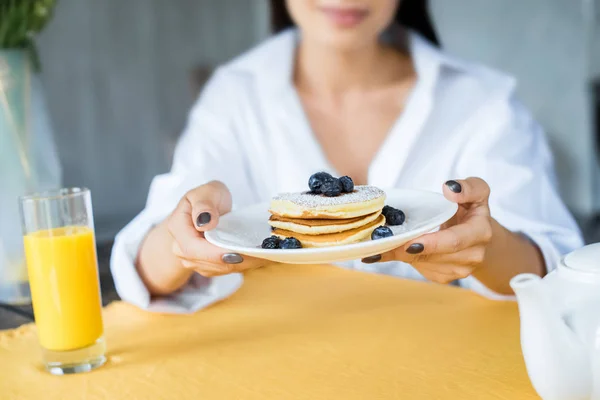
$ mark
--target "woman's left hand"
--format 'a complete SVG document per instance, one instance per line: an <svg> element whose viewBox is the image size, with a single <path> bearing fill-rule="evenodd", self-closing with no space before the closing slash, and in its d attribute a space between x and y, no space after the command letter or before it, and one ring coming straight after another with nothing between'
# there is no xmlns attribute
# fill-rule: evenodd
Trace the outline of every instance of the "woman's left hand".
<svg viewBox="0 0 600 400"><path fill-rule="evenodd" d="M443 189L444 196L449 200L458 204L459 208L454 217L442 226L439 231L424 235L395 250L381 255L362 259L365 263L393 261L402 261L411 265L429 280L440 283L446 283L469 276L485 262L487 249L492 240L493 231L488 202L490 191L488 184L480 178L469 178L465 180L452 180L445 183Z"/></svg>

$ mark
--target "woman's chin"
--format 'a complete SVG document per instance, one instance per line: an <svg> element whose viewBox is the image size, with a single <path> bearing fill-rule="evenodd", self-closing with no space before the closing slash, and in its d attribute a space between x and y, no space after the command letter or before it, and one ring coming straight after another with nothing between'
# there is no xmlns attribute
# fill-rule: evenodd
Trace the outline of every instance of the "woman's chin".
<svg viewBox="0 0 600 400"><path fill-rule="evenodd" d="M374 35L369 35L359 32L354 32L350 30L339 32L332 32L326 35L319 36L318 40L321 44L327 47L332 51L341 52L351 52L360 49L367 45L377 42L377 37ZM367 39L372 36L372 40Z"/></svg>

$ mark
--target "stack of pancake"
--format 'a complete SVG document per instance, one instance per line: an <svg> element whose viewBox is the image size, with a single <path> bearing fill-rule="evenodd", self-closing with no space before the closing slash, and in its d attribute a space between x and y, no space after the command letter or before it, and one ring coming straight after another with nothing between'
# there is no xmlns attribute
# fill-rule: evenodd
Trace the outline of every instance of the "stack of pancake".
<svg viewBox="0 0 600 400"><path fill-rule="evenodd" d="M276 196L271 202L269 223L273 230L273 235L283 238L293 237L299 240L304 248L333 246L354 243L368 238L376 227L384 225L386 220L382 213L385 202L385 192L373 186L356 186L353 192L345 193L335 197L329 197L309 192L295 193L287 193Z"/></svg>

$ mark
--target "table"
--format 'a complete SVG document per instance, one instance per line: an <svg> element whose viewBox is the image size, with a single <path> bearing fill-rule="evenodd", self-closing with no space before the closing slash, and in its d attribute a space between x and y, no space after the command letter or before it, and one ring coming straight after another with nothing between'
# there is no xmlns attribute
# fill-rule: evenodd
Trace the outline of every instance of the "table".
<svg viewBox="0 0 600 400"><path fill-rule="evenodd" d="M40 398L53 399L322 399L538 399L527 377L519 344L518 310L515 303L490 301L464 289L324 266L278 265L250 271L241 289L228 299L192 315L161 315L149 313L122 302L114 302L105 309L106 338L110 350L107 365L91 373L62 377L51 376L40 369L34 325L29 324L14 330L0 332L0 399Z"/></svg>

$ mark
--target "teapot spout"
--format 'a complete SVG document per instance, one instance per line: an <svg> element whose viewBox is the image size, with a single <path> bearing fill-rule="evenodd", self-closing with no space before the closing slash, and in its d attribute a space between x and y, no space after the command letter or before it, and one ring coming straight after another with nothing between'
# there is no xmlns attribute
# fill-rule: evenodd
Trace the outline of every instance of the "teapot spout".
<svg viewBox="0 0 600 400"><path fill-rule="evenodd" d="M510 284L516 295L520 314L521 328L521 344L527 370L532 383L539 395L545 400L588 399L591 393L592 381L589 363L589 357L583 344L567 324L563 318L551 295L551 287L537 275L531 274L521 274L513 278Z"/></svg>

